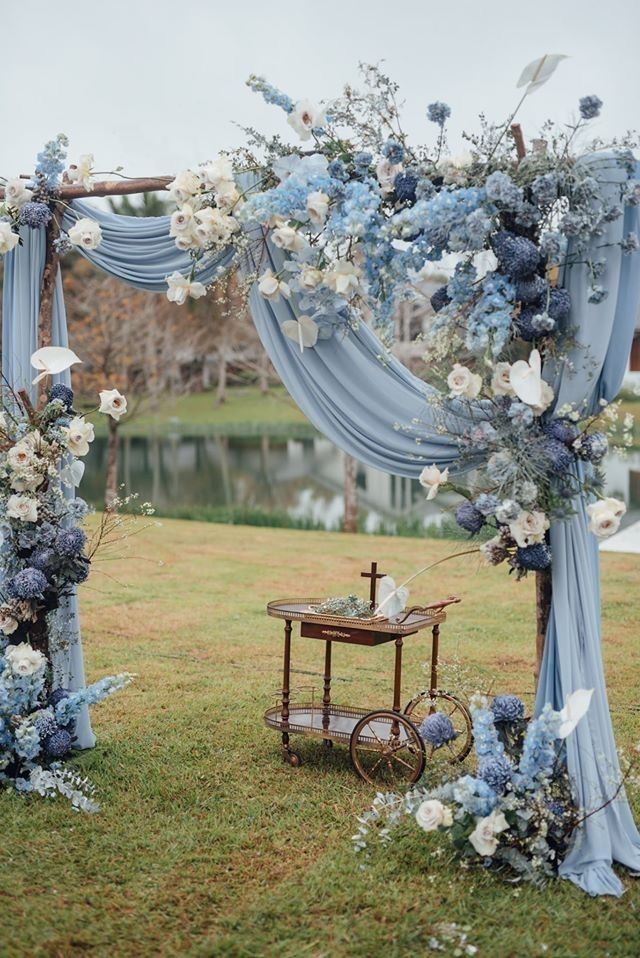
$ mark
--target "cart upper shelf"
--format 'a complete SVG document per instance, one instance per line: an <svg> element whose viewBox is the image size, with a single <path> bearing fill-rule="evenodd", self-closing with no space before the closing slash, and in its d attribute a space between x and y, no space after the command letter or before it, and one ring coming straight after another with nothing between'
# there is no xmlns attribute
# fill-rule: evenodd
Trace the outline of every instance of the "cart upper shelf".
<svg viewBox="0 0 640 958"><path fill-rule="evenodd" d="M314 612L312 608L325 600L318 598L278 599L268 603L267 612L270 616L290 621L299 621L304 624L302 634L307 637L328 640L354 642L358 644L377 644L382 641L388 641L397 636L405 636L440 623L446 619L446 613L441 609L437 609L412 612L408 615L404 612L393 618L379 617L361 618L336 616ZM374 633L367 642L358 642L358 636L364 633Z"/></svg>

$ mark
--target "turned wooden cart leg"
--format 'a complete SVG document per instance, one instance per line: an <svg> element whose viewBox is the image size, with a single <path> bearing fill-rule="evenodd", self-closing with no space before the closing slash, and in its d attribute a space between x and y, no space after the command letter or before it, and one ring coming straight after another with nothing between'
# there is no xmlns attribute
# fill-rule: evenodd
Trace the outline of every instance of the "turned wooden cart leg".
<svg viewBox="0 0 640 958"><path fill-rule="evenodd" d="M439 649L439 639L440 629L439 624L436 623L433 627L432 632L432 644L431 667L431 672L430 683L431 691L436 691L438 687L438 671ZM432 705L430 712L433 714L435 711L435 705Z"/></svg>
<svg viewBox="0 0 640 958"><path fill-rule="evenodd" d="M288 724L290 698L290 669L292 624L290 620L285 620L284 635L284 653L283 676L282 699L282 720L283 724ZM301 760L297 754L291 750L289 743L289 735L287 731L282 731L283 760L294 766L298 766Z"/></svg>
<svg viewBox="0 0 640 958"><path fill-rule="evenodd" d="M402 657L403 639L399 636L395 641L395 661L394 678L393 701L392 710L398 714L401 709L401 691L402 669ZM399 724L394 722L392 725L392 734L396 737L399 733Z"/></svg>
<svg viewBox="0 0 640 958"><path fill-rule="evenodd" d="M322 719L323 729L328 729L330 720L329 708L331 703L331 667L332 641L326 641L324 675L323 698L323 717ZM332 747L332 740L328 738L323 740L326 747Z"/></svg>

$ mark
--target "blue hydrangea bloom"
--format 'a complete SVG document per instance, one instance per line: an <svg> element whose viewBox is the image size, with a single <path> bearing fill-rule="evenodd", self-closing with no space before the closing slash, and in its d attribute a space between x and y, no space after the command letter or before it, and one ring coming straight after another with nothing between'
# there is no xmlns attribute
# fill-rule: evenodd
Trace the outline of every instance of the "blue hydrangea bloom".
<svg viewBox="0 0 640 958"><path fill-rule="evenodd" d="M481 779L467 774L461 778L455 783L453 791L455 801L468 813L480 817L485 817L491 814L498 801L498 796L488 783Z"/></svg>
<svg viewBox="0 0 640 958"><path fill-rule="evenodd" d="M404 157L404 148L400 142L391 138L382 145L382 153L393 165L401 163Z"/></svg>
<svg viewBox="0 0 640 958"><path fill-rule="evenodd" d="M358 173L368 172L368 171L373 161L373 157L371 153L366 151L361 151L354 156L354 165Z"/></svg>
<svg viewBox="0 0 640 958"><path fill-rule="evenodd" d="M493 235L491 242L494 252L503 271L512 279L519 279L524 278L535 272L539 263L540 255L537 247L531 240L504 230Z"/></svg>
<svg viewBox="0 0 640 958"><path fill-rule="evenodd" d="M429 744L435 748L438 748L455 739L457 735L450 717L443 713L436 712L429 715L424 719L419 728L420 735Z"/></svg>
<svg viewBox="0 0 640 958"><path fill-rule="evenodd" d="M44 593L48 586L48 581L44 574L38 569L28 567L22 570L10 579L7 585L7 590L12 598L23 600L42 598Z"/></svg>
<svg viewBox="0 0 640 958"><path fill-rule="evenodd" d="M592 462L600 462L604 457L608 450L608 440L606 434L599 432L595 432L580 437L576 445L578 455L583 459Z"/></svg>
<svg viewBox="0 0 640 958"><path fill-rule="evenodd" d="M451 114L451 108L445 103L440 101L436 101L428 105L427 110L427 116L430 121L433 122L442 127Z"/></svg>
<svg viewBox="0 0 640 958"><path fill-rule="evenodd" d="M414 203L416 200L416 190L418 182L418 178L411 171L403 171L396 175L394 182L394 188L397 201L403 203Z"/></svg>
<svg viewBox="0 0 640 958"><path fill-rule="evenodd" d="M495 758L488 758L480 764L478 772L478 777L487 783L496 793L501 794L512 777L514 769L507 757L503 755Z"/></svg>
<svg viewBox="0 0 640 958"><path fill-rule="evenodd" d="M571 309L571 296L568 290L561 287L551 289L549 296L549 303L547 309L549 316L556 321L560 321L568 317Z"/></svg>
<svg viewBox="0 0 640 958"><path fill-rule="evenodd" d="M51 219L52 215L51 211L48 205L44 203L34 202L27 202L20 208L19 219L20 223L32 229L39 229L47 226Z"/></svg>
<svg viewBox="0 0 640 958"><path fill-rule="evenodd" d="M502 694L494 697L491 704L491 708L496 722L515 722L520 721L524 718L525 710L524 703L517 696L510 694Z"/></svg>
<svg viewBox="0 0 640 958"><path fill-rule="evenodd" d="M86 543L86 535L83 530L77 527L69 527L71 528L61 530L58 535L56 541L56 548L59 555L65 559L73 559L80 555Z"/></svg>
<svg viewBox="0 0 640 958"><path fill-rule="evenodd" d="M526 279L518 281L515 288L516 292L516 299L525 305L536 305L540 303L547 294L548 286L545 280L540 275L535 275Z"/></svg>
<svg viewBox="0 0 640 958"><path fill-rule="evenodd" d="M67 411L71 411L74 399L74 394L72 389L61 383L55 383L50 389L48 395L49 401L53 401L58 400L62 402Z"/></svg>
<svg viewBox="0 0 640 958"><path fill-rule="evenodd" d="M582 118L586 120L590 120L598 116L603 105L603 101L595 95L590 95L581 98L579 102L579 108Z"/></svg>
<svg viewBox="0 0 640 958"><path fill-rule="evenodd" d="M496 171L487 178L485 185L486 194L489 199L500 204L505 207L513 210L518 209L522 202L523 198L523 192L521 188L516 185L508 174L500 171Z"/></svg>
<svg viewBox="0 0 640 958"><path fill-rule="evenodd" d="M62 728L60 728L44 740L43 745L45 753L48 757L58 759L63 758L70 752L72 745L72 739L70 733Z"/></svg>
<svg viewBox="0 0 640 958"><path fill-rule="evenodd" d="M496 510L500 503L500 501L498 497L492 494L482 493L473 502L474 507L484 516L494 515Z"/></svg>
<svg viewBox="0 0 640 958"><path fill-rule="evenodd" d="M473 534L479 532L485 522L485 517L471 502L465 501L457 507L455 515L456 521L460 527Z"/></svg>
<svg viewBox="0 0 640 958"><path fill-rule="evenodd" d="M515 558L517 566L528 571L541 571L550 567L552 559L551 551L545 543L537 543L523 547L517 548Z"/></svg>

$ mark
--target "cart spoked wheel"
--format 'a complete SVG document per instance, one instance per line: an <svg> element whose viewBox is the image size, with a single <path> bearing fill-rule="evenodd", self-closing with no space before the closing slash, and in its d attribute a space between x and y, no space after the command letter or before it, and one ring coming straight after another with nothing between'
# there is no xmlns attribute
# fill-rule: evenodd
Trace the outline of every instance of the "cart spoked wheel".
<svg viewBox="0 0 640 958"><path fill-rule="evenodd" d="M414 783L420 778L425 766L425 748L418 732L411 720L399 713L389 710L378 710L363 716L354 727L350 740L350 753L352 762L359 776L371 784L386 784L396 789Z"/></svg>
<svg viewBox="0 0 640 958"><path fill-rule="evenodd" d="M428 761L462 762L471 750L473 741L471 716L467 707L461 700L446 692L438 690L427 690L417 695L406 705L405 713L419 730L426 717L440 713L447 717L456 736L436 746L429 742L428 734L423 736Z"/></svg>
<svg viewBox="0 0 640 958"><path fill-rule="evenodd" d="M285 749L283 752L283 761L293 767L298 767L302 764L302 760L298 754L291 750Z"/></svg>

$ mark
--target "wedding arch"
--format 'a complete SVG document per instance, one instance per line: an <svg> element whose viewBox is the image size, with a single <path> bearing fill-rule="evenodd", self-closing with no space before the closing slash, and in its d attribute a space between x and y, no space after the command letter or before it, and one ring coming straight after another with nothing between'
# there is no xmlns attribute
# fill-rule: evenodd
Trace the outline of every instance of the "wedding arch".
<svg viewBox="0 0 640 958"><path fill-rule="evenodd" d="M469 465L461 462L458 436L484 416L481 404L469 410L454 394L444 429L431 403L434 391L389 353L377 334L364 322L350 324L339 336L329 321L304 325L305 307L289 295L264 295L257 274L285 277L291 249L273 239L280 226L254 220L241 228L250 241L243 250L229 241L199 260L176 246L171 217L136 218L109 212L87 202L92 198L175 188L176 177L62 183L57 187L50 220L39 228L20 227L21 244L6 254L3 297L2 368L6 382L36 398L36 388L31 383L30 357L38 347L68 345L59 261L60 238L77 220L98 223L101 243L77 247L94 266L140 289L166 293L168 275L181 274L188 286L209 285L238 263L252 282L249 294L250 311L263 344L286 388L312 423L342 449L364 463L396 475L417 478L429 467L455 475ZM584 808L598 808L620 775L607 698L600 647L598 541L590 531L586 496L579 492L573 514L551 522L548 537L554 561L537 570L541 662L536 707L549 703L561 710L567 696L578 688L595 689L590 712L567 745L567 763ZM591 417L616 396L624 375L640 301L640 272L622 247L625 237L640 232L639 206L627 202L620 215L604 220L584 251L564 268L561 285L570 297L574 336L561 362L545 364L546 378L553 388L553 409L577 404ZM611 867L614 861L640 872L640 839L623 793L586 821L559 872L592 894L620 894L621 884ZM612 152L599 152L583 158L590 179L597 183L599 202L614 205L630 175ZM60 656L65 684L84 683L79 627L75 617L75 636ZM601 277L606 274L608 297L597 297L587 263L597 258ZM80 747L90 747L94 741L86 714L76 729ZM583 343L589 343L589 365L578 361ZM514 129L519 159L524 155L521 131ZM256 181L250 172L237 180L241 189ZM397 181L394 189L407 188L415 200L415 184ZM69 385L69 371L54 376L54 381ZM387 162L400 166L390 147ZM67 600L70 612L75 614L75 595ZM312 117L308 124L315 130L323 121ZM579 481L584 466L576 466Z"/></svg>

